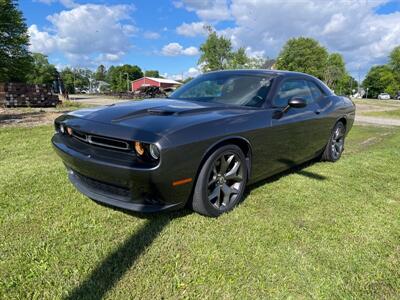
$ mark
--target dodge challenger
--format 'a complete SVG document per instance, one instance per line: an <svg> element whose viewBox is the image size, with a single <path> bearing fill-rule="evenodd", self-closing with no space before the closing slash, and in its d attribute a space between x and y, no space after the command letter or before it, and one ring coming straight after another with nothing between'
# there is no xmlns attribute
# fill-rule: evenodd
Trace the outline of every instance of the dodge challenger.
<svg viewBox="0 0 400 300"><path fill-rule="evenodd" d="M187 205L200 214L215 217L230 210L243 200L246 186L314 158L332 162L339 160L344 149L345 138L354 123L355 107L350 99L336 95L323 82L309 75L295 72L259 70L236 70L205 73L179 88L167 98L133 101L87 109L83 109L64 114L55 120L55 133L52 139L53 146L65 165L71 182L83 194L99 203L137 212L155 212L181 208Z"/></svg>

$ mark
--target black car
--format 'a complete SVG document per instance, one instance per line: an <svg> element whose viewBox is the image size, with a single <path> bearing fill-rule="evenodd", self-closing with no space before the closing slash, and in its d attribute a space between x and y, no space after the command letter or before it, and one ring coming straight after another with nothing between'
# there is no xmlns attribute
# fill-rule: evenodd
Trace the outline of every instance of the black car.
<svg viewBox="0 0 400 300"><path fill-rule="evenodd" d="M52 139L54 147L66 166L71 181L79 191L98 202L132 211L149 212L177 209L189 204L195 211L208 216L217 216L231 209L242 200L245 186L285 170L292 166L318 157L326 161L338 161L343 151L345 137L353 125L356 108L350 99L337 96L321 81L309 75L293 72L258 70L236 70L206 73L187 83L167 98L128 102L89 109L82 109L65 114L55 120L56 132Z"/></svg>

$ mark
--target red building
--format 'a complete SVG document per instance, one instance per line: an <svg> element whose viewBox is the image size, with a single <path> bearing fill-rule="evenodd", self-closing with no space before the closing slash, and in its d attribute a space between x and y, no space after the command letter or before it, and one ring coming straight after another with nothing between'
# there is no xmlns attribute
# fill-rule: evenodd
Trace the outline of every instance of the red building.
<svg viewBox="0 0 400 300"><path fill-rule="evenodd" d="M146 77L142 77L142 78L132 81L131 85L132 89L132 91L138 90L140 87L145 86L155 86L163 88L173 88L178 86L182 84L181 83L174 80L167 79L161 78Z"/></svg>

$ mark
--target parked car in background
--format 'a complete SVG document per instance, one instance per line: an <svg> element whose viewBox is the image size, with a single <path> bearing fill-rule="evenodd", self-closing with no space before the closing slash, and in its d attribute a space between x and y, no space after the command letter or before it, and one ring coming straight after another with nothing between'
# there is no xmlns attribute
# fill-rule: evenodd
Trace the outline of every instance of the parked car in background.
<svg viewBox="0 0 400 300"><path fill-rule="evenodd" d="M344 149L344 141L354 122L355 106L350 99L335 95L323 82L307 74L292 72L257 70L237 70L206 73L184 85L167 98L128 102L101 107L73 111L55 119L56 132L52 140L55 149L67 168L70 180L79 191L98 202L132 211L149 212L177 209L188 205L201 214L215 217L230 210L243 199L245 186L317 157L322 160L334 162L339 160Z"/></svg>
<svg viewBox="0 0 400 300"><path fill-rule="evenodd" d="M378 95L378 99L381 100L390 100L391 98L389 94L387 93L382 93Z"/></svg>

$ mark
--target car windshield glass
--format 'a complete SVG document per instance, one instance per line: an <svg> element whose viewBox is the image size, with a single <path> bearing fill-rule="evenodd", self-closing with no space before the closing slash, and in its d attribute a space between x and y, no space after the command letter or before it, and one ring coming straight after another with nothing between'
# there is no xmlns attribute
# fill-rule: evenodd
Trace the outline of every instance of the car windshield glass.
<svg viewBox="0 0 400 300"><path fill-rule="evenodd" d="M211 73L209 74L205 74L198 77L180 88L169 97L176 99L219 103L233 105L256 107L260 107L264 102L269 92L273 76L267 74L255 75L251 75L219 73Z"/></svg>

